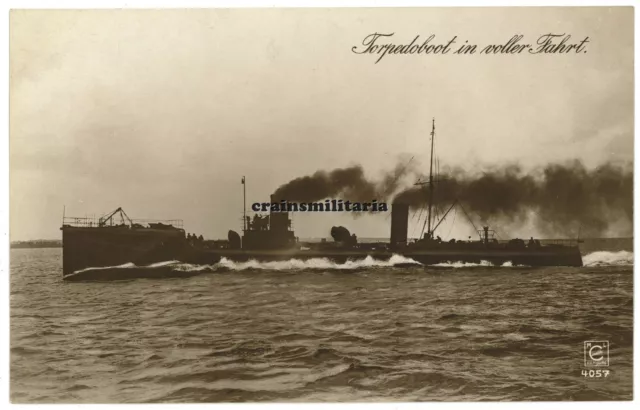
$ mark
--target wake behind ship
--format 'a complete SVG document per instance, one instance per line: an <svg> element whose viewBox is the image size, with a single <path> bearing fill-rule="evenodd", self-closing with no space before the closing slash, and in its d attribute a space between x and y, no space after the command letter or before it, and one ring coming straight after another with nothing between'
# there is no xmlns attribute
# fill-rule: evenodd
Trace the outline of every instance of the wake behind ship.
<svg viewBox="0 0 640 410"><path fill-rule="evenodd" d="M433 168L433 143L435 136L435 121L432 126L429 181L416 184L426 186L427 214L420 239L410 241L408 237L409 204L394 202L391 207L390 241L382 243L358 243L357 237L343 227L331 227L333 242L305 243L299 241L291 227L289 212L271 212L267 215L255 214L253 220L244 214L242 235L230 230L226 241L207 241L186 235L181 220L154 221L146 220L131 220L121 207L99 219L63 217L63 279L68 280L105 280L143 277L188 276L186 272L177 272L170 268L163 269L155 264L167 261L175 261L194 264L217 264L224 259L236 262L302 260L321 258L338 263L369 258L386 262L394 255L400 255L423 265L431 265L451 262L476 263L486 262L499 266L506 264L532 266L582 266L582 258L577 241L547 241L514 239L503 241L497 239L494 231L485 226L480 229L468 218L478 235L478 239L443 241L434 233L451 209L463 206L456 201L437 219L433 204L435 186ZM286 198L272 198L271 203L277 203ZM128 269L131 263L140 269Z"/></svg>

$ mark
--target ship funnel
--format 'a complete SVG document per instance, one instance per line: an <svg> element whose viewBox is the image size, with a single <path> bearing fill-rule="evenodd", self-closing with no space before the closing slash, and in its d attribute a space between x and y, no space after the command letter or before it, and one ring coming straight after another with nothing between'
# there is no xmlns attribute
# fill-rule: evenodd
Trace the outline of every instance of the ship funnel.
<svg viewBox="0 0 640 410"><path fill-rule="evenodd" d="M392 204L391 217L391 230L390 243L391 247L399 247L407 245L408 227L408 223L409 205L396 203Z"/></svg>

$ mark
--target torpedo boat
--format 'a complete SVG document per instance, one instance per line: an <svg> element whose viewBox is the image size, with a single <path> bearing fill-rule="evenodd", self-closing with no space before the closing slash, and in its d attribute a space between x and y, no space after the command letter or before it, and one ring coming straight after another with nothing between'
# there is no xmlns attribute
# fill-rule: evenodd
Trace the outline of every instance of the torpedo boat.
<svg viewBox="0 0 640 410"><path fill-rule="evenodd" d="M62 232L63 248L63 279L68 281L129 279L139 277L150 278L176 276L182 277L196 274L201 271L175 269L175 264L215 265L224 259L235 262L259 261L264 262L296 260L325 259L338 263L371 258L386 262L396 254L425 266L456 262L474 264L540 266L583 266L578 240L547 241L515 239L499 240L495 231L488 226L477 227L459 202L455 201L437 218L434 206L434 151L435 125L432 121L429 181L416 183L425 187L427 213L420 238L412 240L408 238L410 204L396 202L391 205L390 238L388 242L374 243L361 243L345 227L333 227L330 232L333 241L301 242L295 235L288 211L272 212L266 215L255 214L253 220L246 215L246 190L242 234L229 230L227 240L209 241L185 233L182 220L132 220L121 207L98 219L63 216ZM435 232L447 216L456 207L461 208L477 234L477 239L443 241ZM272 198L271 202L276 203L285 198ZM241 183L246 188L244 176Z"/></svg>

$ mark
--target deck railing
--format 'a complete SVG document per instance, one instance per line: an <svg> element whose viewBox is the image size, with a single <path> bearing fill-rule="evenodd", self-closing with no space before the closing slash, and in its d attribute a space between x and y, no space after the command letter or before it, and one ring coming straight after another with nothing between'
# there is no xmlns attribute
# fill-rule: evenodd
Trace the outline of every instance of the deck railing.
<svg viewBox="0 0 640 410"><path fill-rule="evenodd" d="M578 244L584 242L580 239L541 239L540 241L542 245L554 245L573 246L577 246Z"/></svg>
<svg viewBox="0 0 640 410"><path fill-rule="evenodd" d="M584 241L577 239L534 239L535 242L542 246L552 245L573 246L577 246ZM495 238L489 240L490 244L508 245L515 239L499 239ZM457 242L472 244L478 245L482 243L483 241L477 237L468 239L457 240ZM525 246L529 246L530 238L515 238L522 240ZM407 243L413 243L419 240L416 238L410 238ZM447 240L442 240L442 243L446 243L450 241Z"/></svg>
<svg viewBox="0 0 640 410"><path fill-rule="evenodd" d="M65 217L63 219L63 226L96 228L101 227L109 227L123 225L131 226L128 221L121 222L109 220L105 224L100 217ZM132 219L131 221L133 225L140 225L144 227L149 227L151 226L148 224L161 223L165 225L170 225L176 228L183 229L183 220L179 219L162 220L158 219Z"/></svg>

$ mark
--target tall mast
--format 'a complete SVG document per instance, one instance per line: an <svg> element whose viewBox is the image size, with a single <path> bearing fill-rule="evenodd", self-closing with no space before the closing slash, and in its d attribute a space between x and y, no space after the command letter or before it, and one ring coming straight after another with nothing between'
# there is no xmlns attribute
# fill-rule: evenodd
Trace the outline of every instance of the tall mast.
<svg viewBox="0 0 640 410"><path fill-rule="evenodd" d="M243 193L243 231L247 231L246 216L246 187L245 176L242 177Z"/></svg>
<svg viewBox="0 0 640 410"><path fill-rule="evenodd" d="M431 143L430 164L429 184L428 213L428 237L432 238L431 224L432 216L432 212L433 192L434 188L433 177L433 153L434 149L435 127L435 119L432 119Z"/></svg>

